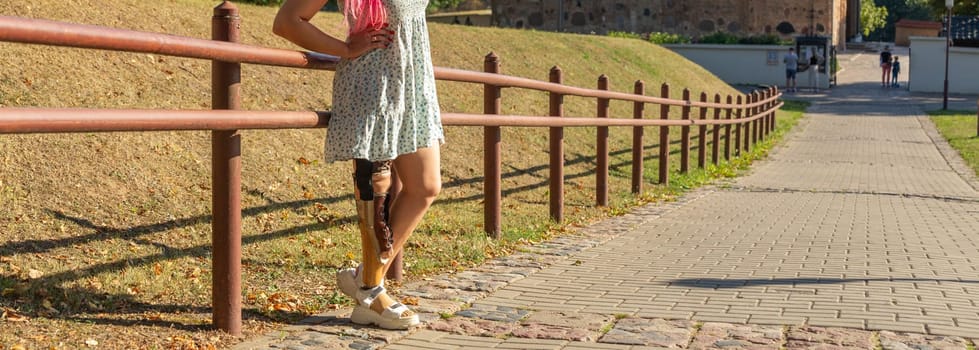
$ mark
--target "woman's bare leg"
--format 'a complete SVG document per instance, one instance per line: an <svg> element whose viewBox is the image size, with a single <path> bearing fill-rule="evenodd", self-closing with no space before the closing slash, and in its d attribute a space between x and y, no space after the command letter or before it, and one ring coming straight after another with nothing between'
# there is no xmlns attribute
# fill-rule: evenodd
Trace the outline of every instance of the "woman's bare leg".
<svg viewBox="0 0 979 350"><path fill-rule="evenodd" d="M394 237L393 254L399 253L441 190L440 157L440 150L438 144L429 147L420 149L416 153L401 155L394 161L398 176L402 183L402 187L390 209L390 215L391 229ZM387 267L391 267L389 262Z"/></svg>

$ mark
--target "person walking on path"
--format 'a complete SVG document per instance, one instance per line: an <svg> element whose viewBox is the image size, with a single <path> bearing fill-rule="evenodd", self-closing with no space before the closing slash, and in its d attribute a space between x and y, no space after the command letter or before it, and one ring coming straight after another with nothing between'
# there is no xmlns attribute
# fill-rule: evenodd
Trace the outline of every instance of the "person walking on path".
<svg viewBox="0 0 979 350"><path fill-rule="evenodd" d="M892 74L891 85L893 87L900 87L898 80L901 68L898 56L894 56L891 65L891 70Z"/></svg>
<svg viewBox="0 0 979 350"><path fill-rule="evenodd" d="M354 160L354 190L362 243L362 261L359 267L337 271L338 289L357 303L350 320L358 324L372 324L387 329L406 329L419 323L418 315L388 295L384 287L384 277L393 259L402 249L441 189L440 166L440 145L444 140L425 16L428 0L346 0L341 3L348 30L345 40L330 36L309 22L329 0L287 0L278 11L273 24L273 32L306 49L340 57L333 83L333 112L328 129L325 148L326 162ZM403 189L392 204L387 196L393 167L403 184Z"/></svg>
<svg viewBox="0 0 979 350"><path fill-rule="evenodd" d="M786 92L795 92L796 84L796 78L798 67L798 62L799 58L794 51L794 48L789 48L789 52L783 57L783 61L786 66Z"/></svg>
<svg viewBox="0 0 979 350"><path fill-rule="evenodd" d="M891 72L891 57L892 57L889 46L885 45L884 50L880 54L880 66L882 70L882 87L886 87L890 86Z"/></svg>

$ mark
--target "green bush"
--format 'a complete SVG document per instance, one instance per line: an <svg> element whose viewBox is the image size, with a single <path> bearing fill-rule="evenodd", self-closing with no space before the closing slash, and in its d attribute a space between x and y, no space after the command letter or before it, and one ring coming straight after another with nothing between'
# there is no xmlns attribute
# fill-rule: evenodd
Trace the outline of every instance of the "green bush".
<svg viewBox="0 0 979 350"><path fill-rule="evenodd" d="M711 34L706 35L700 38L699 43L706 44L739 44L739 37L735 35L730 33L720 32L716 32Z"/></svg>
<svg viewBox="0 0 979 350"><path fill-rule="evenodd" d="M706 44L732 44L755 45L791 45L793 41L789 40L783 41L778 35L770 34L755 35L743 37L740 37L732 33L716 32L700 38L699 43Z"/></svg>
<svg viewBox="0 0 979 350"><path fill-rule="evenodd" d="M641 39L641 38L640 34L629 32L611 31L610 30L606 36L621 38L637 39Z"/></svg>
<svg viewBox="0 0 979 350"><path fill-rule="evenodd" d="M691 38L682 35L660 32L653 32L648 34L648 41L657 44L678 44L689 43L691 42Z"/></svg>
<svg viewBox="0 0 979 350"><path fill-rule="evenodd" d="M776 35L769 34L767 35L760 35L750 36L739 39L739 44L756 45L780 45L782 41L780 37Z"/></svg>

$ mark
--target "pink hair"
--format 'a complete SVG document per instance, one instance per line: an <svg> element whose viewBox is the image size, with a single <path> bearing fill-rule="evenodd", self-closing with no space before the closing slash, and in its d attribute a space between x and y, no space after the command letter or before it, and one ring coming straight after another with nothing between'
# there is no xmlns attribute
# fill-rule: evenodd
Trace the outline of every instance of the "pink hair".
<svg viewBox="0 0 979 350"><path fill-rule="evenodd" d="M343 0L343 13L349 28L349 34L359 33L370 30L380 29L387 22L387 14L382 2L382 0Z"/></svg>

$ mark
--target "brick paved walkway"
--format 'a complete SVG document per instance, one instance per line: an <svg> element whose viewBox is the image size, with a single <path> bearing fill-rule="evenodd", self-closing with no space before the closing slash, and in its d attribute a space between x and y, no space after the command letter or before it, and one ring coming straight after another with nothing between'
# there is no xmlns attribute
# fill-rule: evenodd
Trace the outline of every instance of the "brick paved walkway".
<svg viewBox="0 0 979 350"><path fill-rule="evenodd" d="M906 91L882 89L874 82L873 55L842 56L849 67L838 88L818 98L802 123L767 161L757 164L751 173L727 185L697 190L676 203L650 206L582 230L575 236L559 239L466 273L404 286L401 295L418 297L427 326L410 332L387 332L346 324L346 310L319 317L239 348L317 349L322 348L452 349L477 348L528 349L637 349L642 348L751 349L966 349L979 334L979 197L973 177L963 174L961 163L938 138L936 131Z"/></svg>

